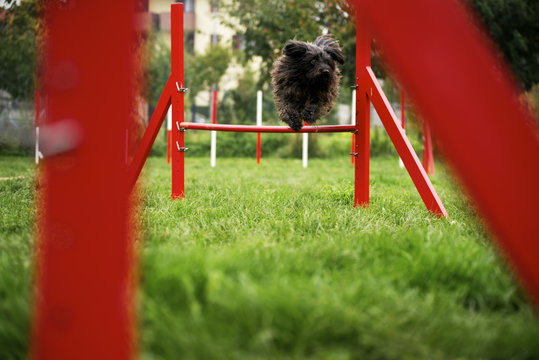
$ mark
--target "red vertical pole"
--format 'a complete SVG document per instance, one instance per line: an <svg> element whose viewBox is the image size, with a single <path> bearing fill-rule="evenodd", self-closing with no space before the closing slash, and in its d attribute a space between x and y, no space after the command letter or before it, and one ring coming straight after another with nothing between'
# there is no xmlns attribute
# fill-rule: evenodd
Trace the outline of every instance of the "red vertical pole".
<svg viewBox="0 0 539 360"><path fill-rule="evenodd" d="M184 132L179 126L184 120L184 59L183 55L184 51L183 40L183 3L171 4L171 77L176 86L172 94L172 186L172 199L185 198L184 182L185 156L184 137Z"/></svg>
<svg viewBox="0 0 539 360"><path fill-rule="evenodd" d="M217 90L214 89L212 92L212 124L216 124L217 123L216 121L217 103Z"/></svg>
<svg viewBox="0 0 539 360"><path fill-rule="evenodd" d="M257 162L258 166L260 164L261 156L261 133L257 133Z"/></svg>
<svg viewBox="0 0 539 360"><path fill-rule="evenodd" d="M355 195L354 206L363 206L365 207L369 205L369 170L370 148L370 104L367 95L368 86L366 69L371 63L371 38L369 29L356 11L356 115L356 132L354 136L354 149L352 152L356 155L355 168Z"/></svg>
<svg viewBox="0 0 539 360"><path fill-rule="evenodd" d="M47 29L44 80L48 99L46 133L41 144L45 157L41 174L39 236L37 245L35 309L29 358L37 359L132 359L135 353L133 307L133 263L129 229L130 209L128 178L125 164L123 139L132 119L130 110L134 107L134 55L129 44L134 38L134 1L115 2L98 0L67 3L45 1L45 24Z"/></svg>

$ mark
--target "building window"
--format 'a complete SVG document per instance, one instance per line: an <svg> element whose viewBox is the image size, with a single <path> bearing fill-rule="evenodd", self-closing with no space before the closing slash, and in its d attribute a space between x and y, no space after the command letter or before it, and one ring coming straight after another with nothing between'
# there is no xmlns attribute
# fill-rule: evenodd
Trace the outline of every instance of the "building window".
<svg viewBox="0 0 539 360"><path fill-rule="evenodd" d="M210 0L210 9L212 13L218 12L218 4L217 0Z"/></svg>
<svg viewBox="0 0 539 360"><path fill-rule="evenodd" d="M184 12L191 13L193 13L195 10L195 0L176 0L177 3L183 3L184 5Z"/></svg>
<svg viewBox="0 0 539 360"><path fill-rule="evenodd" d="M194 46L195 32L191 30L187 30L185 34L185 50L190 54L194 54Z"/></svg>
<svg viewBox="0 0 539 360"><path fill-rule="evenodd" d="M160 15L156 13L151 13L151 23L153 30L160 30Z"/></svg>
<svg viewBox="0 0 539 360"><path fill-rule="evenodd" d="M232 38L232 46L234 50L244 50L245 46L244 48L243 36L240 34L234 34Z"/></svg>
<svg viewBox="0 0 539 360"><path fill-rule="evenodd" d="M217 44L219 43L221 39L221 35L216 34L212 34L210 40L211 44Z"/></svg>

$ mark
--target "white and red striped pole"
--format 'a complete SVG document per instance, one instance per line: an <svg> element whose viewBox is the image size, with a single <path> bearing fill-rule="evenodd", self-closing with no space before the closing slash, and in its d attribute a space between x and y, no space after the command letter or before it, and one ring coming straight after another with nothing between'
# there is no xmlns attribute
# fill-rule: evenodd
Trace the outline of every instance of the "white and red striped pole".
<svg viewBox="0 0 539 360"><path fill-rule="evenodd" d="M352 92L351 113L351 125L355 126L356 122L356 91L355 88ZM354 164L355 158L356 157L352 154L354 153L355 137L353 133L352 135L351 148L350 153L351 151L351 164Z"/></svg>
<svg viewBox="0 0 539 360"><path fill-rule="evenodd" d="M211 156L210 163L211 167L215 167L216 163L216 131L211 131L211 145L210 158ZM211 112L212 124L216 124L216 120L217 100L217 90L213 86L212 93Z"/></svg>
<svg viewBox="0 0 539 360"><path fill-rule="evenodd" d="M303 168L307 168L308 164L308 133L303 133L303 139L302 154L302 158Z"/></svg>
<svg viewBox="0 0 539 360"><path fill-rule="evenodd" d="M257 100L256 121L256 125L258 126L262 126L262 91L258 89L257 94ZM261 132L257 133L257 165L259 165L261 160Z"/></svg>
<svg viewBox="0 0 539 360"><path fill-rule="evenodd" d="M171 152L171 147L172 127L172 110L170 106L167 115L167 164L170 164Z"/></svg>
<svg viewBox="0 0 539 360"><path fill-rule="evenodd" d="M36 101L35 99L36 104L35 125L35 163L39 165L39 91L36 91Z"/></svg>

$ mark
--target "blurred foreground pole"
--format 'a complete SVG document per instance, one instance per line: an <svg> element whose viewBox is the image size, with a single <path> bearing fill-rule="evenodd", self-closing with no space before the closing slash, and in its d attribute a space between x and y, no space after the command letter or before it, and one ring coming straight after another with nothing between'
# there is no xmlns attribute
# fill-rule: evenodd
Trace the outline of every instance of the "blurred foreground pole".
<svg viewBox="0 0 539 360"><path fill-rule="evenodd" d="M356 9L369 24L386 60L420 111L423 118L428 120L445 156L452 165L533 299L539 304L539 222L537 218L539 198L539 134L531 116L518 101L518 90L495 51L462 2L454 0L379 1L355 0Z"/></svg>
<svg viewBox="0 0 539 360"><path fill-rule="evenodd" d="M30 354L31 359L132 359L135 353L133 319L133 263L129 228L130 206L123 140L127 129L131 126L137 84L134 83L134 1L114 1L97 0L93 1L46 1L45 15L47 42L44 64L44 76L41 80L48 97L47 122L41 125L41 149L44 155L39 202L39 238L37 244L35 305Z"/></svg>

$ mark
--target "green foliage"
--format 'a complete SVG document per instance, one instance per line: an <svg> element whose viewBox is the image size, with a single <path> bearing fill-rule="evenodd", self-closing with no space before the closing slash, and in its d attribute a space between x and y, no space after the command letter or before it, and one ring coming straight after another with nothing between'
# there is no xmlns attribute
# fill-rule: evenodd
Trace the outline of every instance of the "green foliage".
<svg viewBox="0 0 539 360"><path fill-rule="evenodd" d="M232 55L230 49L225 46L217 44L211 44L203 54L197 53L193 55L189 54L185 54L185 81L188 88L190 89L189 96L195 97L201 91L209 89L212 84L218 84L221 78L225 73L230 63Z"/></svg>
<svg viewBox="0 0 539 360"><path fill-rule="evenodd" d="M35 0L29 1L21 1L19 5L13 2L2 19L0 19L0 89L7 91L14 99L28 99L32 97L35 87L35 71L37 59L36 42L36 36L39 24L37 19L39 10L39 2Z"/></svg>
<svg viewBox="0 0 539 360"><path fill-rule="evenodd" d="M156 106L160 96L167 82L171 72L171 60L170 47L154 32L152 32L149 37L147 46L148 66L148 73L149 104L152 106Z"/></svg>
<svg viewBox="0 0 539 360"><path fill-rule="evenodd" d="M343 68L344 77L343 84L353 84L354 72L355 44L355 27L351 24L349 15L344 6L344 2L336 0L318 0L314 1L306 0L300 0L292 2L275 0L235 0L233 1L224 1L219 5L223 10L222 21L243 35L245 47L245 60L249 60L256 56L260 57L262 61L261 76L260 80L261 84L268 84L270 79L270 72L273 62L279 55L287 40L294 39L305 41L312 41L324 32L328 32L334 35L344 49L344 53L347 62Z"/></svg>
<svg viewBox="0 0 539 360"><path fill-rule="evenodd" d="M535 84L539 82L539 2L535 0L472 0L471 2L494 40L511 66L517 77L528 91Z"/></svg>

